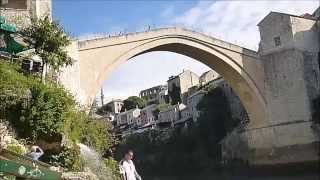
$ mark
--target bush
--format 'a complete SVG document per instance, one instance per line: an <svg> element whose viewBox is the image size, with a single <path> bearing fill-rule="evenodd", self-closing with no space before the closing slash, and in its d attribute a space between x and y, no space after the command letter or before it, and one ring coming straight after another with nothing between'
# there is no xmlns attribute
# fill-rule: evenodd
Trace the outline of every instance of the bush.
<svg viewBox="0 0 320 180"><path fill-rule="evenodd" d="M74 111L75 106L75 102L72 97L61 87L57 85L44 85L37 79L31 76L24 76L18 69L17 65L11 65L0 61L0 99L1 103L0 108L1 113L0 118L9 120L20 138L28 138L35 142L35 141L40 139L50 141L55 141L61 138L64 129L63 126L68 117L70 111Z"/></svg>
<svg viewBox="0 0 320 180"><path fill-rule="evenodd" d="M20 72L18 66L0 61L0 119L4 119L8 120L17 133L18 138L23 138L29 140L33 144L38 141L53 142L61 142L62 136L74 143L81 142L95 149L101 153L110 147L113 142L112 138L108 132L110 126L106 122L90 118L85 111L81 110L77 106L72 96L64 89L58 85L52 84L42 84L39 79L31 76L26 76ZM75 170L80 168L79 161L80 151L73 145L69 147L64 147L58 152L52 152L55 150L46 150L44 160L49 163L59 165L68 169ZM13 151L20 152L14 145L10 146Z"/></svg>
<svg viewBox="0 0 320 180"><path fill-rule="evenodd" d="M62 148L60 152L54 152L46 151L45 155L42 157L41 158L42 161L47 163L51 165L56 167L60 167L64 168L65 171L79 171L83 170L82 161L80 155L80 147L75 144L71 144L73 145L66 146L62 146Z"/></svg>
<svg viewBox="0 0 320 180"><path fill-rule="evenodd" d="M32 87L32 99L29 107L25 110L23 114L25 118L24 122L25 128L21 134L33 137L33 140L43 139L49 142L52 141L60 141L64 132L64 126L68 118L69 112L74 110L75 103L73 99L63 88L56 86L49 87L42 85L37 85Z"/></svg>
<svg viewBox="0 0 320 180"><path fill-rule="evenodd" d="M320 124L320 96L319 96L313 100L313 112L312 117L313 115L313 121L318 124Z"/></svg>
<svg viewBox="0 0 320 180"><path fill-rule="evenodd" d="M5 150L6 149L12 152L19 154L19 155L23 155L27 153L26 147L22 144L15 140L13 140L13 141L5 146Z"/></svg>
<svg viewBox="0 0 320 180"><path fill-rule="evenodd" d="M111 146L113 141L108 132L108 128L109 130L110 128L105 121L101 120L88 119L83 126L84 128L80 138L81 142L93 148L100 153L102 153L106 150Z"/></svg>
<svg viewBox="0 0 320 180"><path fill-rule="evenodd" d="M113 159L114 158L108 157L110 158L106 158L105 157L104 162L106 166L106 167L110 169L112 173L112 180L120 180L120 177L119 166L118 162Z"/></svg>
<svg viewBox="0 0 320 180"><path fill-rule="evenodd" d="M135 96L131 96L129 97L123 101L124 104L121 110L123 113L123 111L133 109L137 107L141 109L145 107L146 106L146 102L145 99L140 98L140 97Z"/></svg>

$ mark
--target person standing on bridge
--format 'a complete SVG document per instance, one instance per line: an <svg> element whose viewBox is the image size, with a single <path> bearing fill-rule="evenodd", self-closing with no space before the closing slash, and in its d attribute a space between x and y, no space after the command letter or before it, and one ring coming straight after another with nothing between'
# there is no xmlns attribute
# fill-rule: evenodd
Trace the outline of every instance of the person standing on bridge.
<svg viewBox="0 0 320 180"><path fill-rule="evenodd" d="M132 160L133 156L133 152L132 150L128 150L125 154L123 159L120 162L120 163L119 167L122 180L142 180L141 176L138 174L135 168L135 166Z"/></svg>

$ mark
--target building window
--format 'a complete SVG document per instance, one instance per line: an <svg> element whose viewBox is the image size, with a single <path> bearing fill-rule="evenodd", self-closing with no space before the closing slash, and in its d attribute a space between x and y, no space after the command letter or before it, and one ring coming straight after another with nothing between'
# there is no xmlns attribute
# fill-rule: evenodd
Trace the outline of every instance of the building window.
<svg viewBox="0 0 320 180"><path fill-rule="evenodd" d="M274 38L275 46L280 46L281 45L281 41L280 36L278 36Z"/></svg>

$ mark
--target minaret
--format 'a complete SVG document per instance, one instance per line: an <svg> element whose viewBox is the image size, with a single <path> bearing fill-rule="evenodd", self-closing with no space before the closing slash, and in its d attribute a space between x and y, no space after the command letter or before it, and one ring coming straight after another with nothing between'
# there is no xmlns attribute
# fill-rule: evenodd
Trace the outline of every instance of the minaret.
<svg viewBox="0 0 320 180"><path fill-rule="evenodd" d="M103 88L101 88L101 104L103 107L104 103L104 97Z"/></svg>

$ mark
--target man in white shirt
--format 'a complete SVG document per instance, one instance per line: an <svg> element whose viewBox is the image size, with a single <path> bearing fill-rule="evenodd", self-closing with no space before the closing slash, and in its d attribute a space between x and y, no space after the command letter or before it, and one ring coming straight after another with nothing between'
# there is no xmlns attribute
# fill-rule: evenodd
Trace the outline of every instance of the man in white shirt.
<svg viewBox="0 0 320 180"><path fill-rule="evenodd" d="M37 160L38 161L40 157L44 154L43 150L38 146L32 146L31 148L31 152L30 152L26 155L34 160Z"/></svg>
<svg viewBox="0 0 320 180"><path fill-rule="evenodd" d="M123 180L142 180L141 176L138 174L135 168L135 166L132 160L133 156L133 152L132 150L128 150L125 155L123 159L120 162L119 169L120 167L120 173Z"/></svg>

